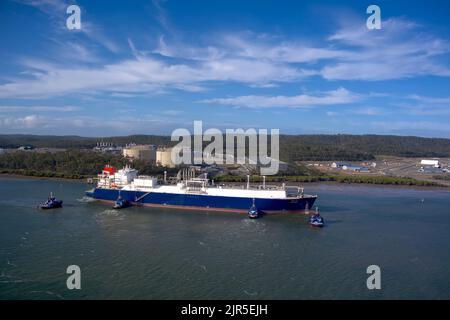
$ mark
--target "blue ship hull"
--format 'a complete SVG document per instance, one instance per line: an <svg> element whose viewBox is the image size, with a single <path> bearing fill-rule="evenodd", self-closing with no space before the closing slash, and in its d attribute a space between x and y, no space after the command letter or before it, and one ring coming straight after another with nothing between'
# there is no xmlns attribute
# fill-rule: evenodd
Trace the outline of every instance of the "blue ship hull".
<svg viewBox="0 0 450 320"><path fill-rule="evenodd" d="M140 205L156 207L176 208L187 209L216 211L243 212L247 213L253 202L253 198L231 197L193 194L184 194L164 193L120 190L120 196L124 199L135 205ZM303 198L277 199L267 199L255 198L255 206L263 213L279 213L287 211L295 212L298 211L303 211L307 208L312 208L316 198L315 196L307 196ZM87 196L102 201L115 202L119 195L119 189L111 189L95 188L94 190L85 192Z"/></svg>

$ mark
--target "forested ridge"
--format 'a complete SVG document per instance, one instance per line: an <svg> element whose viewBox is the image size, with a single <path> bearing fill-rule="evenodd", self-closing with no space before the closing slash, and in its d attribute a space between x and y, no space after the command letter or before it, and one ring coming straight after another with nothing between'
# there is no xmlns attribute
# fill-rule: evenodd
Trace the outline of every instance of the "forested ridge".
<svg viewBox="0 0 450 320"><path fill-rule="evenodd" d="M91 137L69 136L18 135L0 135L0 148L17 148L21 146L31 146L37 148L67 148L90 149L96 146L97 142L109 142L118 145L124 145L132 142L138 144L147 144L164 145L170 142L170 136L144 135L136 135L112 137Z"/></svg>
<svg viewBox="0 0 450 320"><path fill-rule="evenodd" d="M50 152L40 153L21 151L0 155L0 173L18 174L30 176L51 177L56 177L74 179L79 179L94 176L101 172L102 168L107 164L120 168L127 164L129 160L117 155L112 155L98 152L82 151L74 149L66 151L51 153ZM138 170L142 174L151 174L162 175L165 170L170 174L176 173L176 169L168 169L151 165L143 161L133 160L133 167Z"/></svg>
<svg viewBox="0 0 450 320"><path fill-rule="evenodd" d="M14 174L27 176L42 177L77 179L83 179L89 177L95 177L107 163L120 168L129 162L119 155L110 155L104 153L72 149L70 150L50 153L50 152L41 153L24 151L18 151L0 155L0 174ZM415 179L404 177L374 176L343 176L339 175L329 176L302 165L294 166L286 172L281 175L267 177L267 182L301 182L299 183L311 182L330 181L344 183L360 183L406 185L435 186L440 184L428 181L420 181ZM149 175L156 175L162 178L164 171L167 171L169 176L175 176L177 172L177 168L166 168L154 166L142 161L134 160L132 166L142 174ZM215 182L246 182L246 177L242 175L226 175L214 176ZM251 182L262 182L261 176L251 176Z"/></svg>
<svg viewBox="0 0 450 320"><path fill-rule="evenodd" d="M321 161L340 160L357 161L374 159L376 155L384 155L408 157L450 157L450 139L438 138L427 138L407 136L360 135L281 135L280 140L280 159L289 162L304 160L314 160ZM94 137L60 136L14 135L0 135L0 148L16 148L27 145L40 148L92 149L99 142L108 142L122 146L131 142L139 144L172 145L176 143L171 141L169 136L146 135L139 135L112 137Z"/></svg>

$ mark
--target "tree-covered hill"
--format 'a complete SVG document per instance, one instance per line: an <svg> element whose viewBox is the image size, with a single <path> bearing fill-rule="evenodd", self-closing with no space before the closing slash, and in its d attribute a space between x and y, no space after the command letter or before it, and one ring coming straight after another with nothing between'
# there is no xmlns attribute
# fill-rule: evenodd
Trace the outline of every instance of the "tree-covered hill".
<svg viewBox="0 0 450 320"><path fill-rule="evenodd" d="M450 139L438 138L428 138L408 136L361 135L297 135L295 136L284 136L280 137L280 150L281 157L288 156L287 160L369 160L378 155L385 155L407 157L450 157Z"/></svg>
<svg viewBox="0 0 450 320"><path fill-rule="evenodd" d="M450 157L450 139L438 138L429 138L406 136L360 135L281 135L280 140L280 158L285 161L292 162L302 160L344 160L355 161L372 159L378 155L386 155L408 157ZM0 135L0 148L15 148L26 145L37 147L77 149L93 148L97 142L110 142L120 146L132 142L139 144L169 145L175 143L170 141L170 136L144 135L123 136L115 137L94 137L60 136L14 135Z"/></svg>
<svg viewBox="0 0 450 320"><path fill-rule="evenodd" d="M129 160L117 155L113 155L97 152L83 151L72 149L61 152L49 152L41 153L22 151L13 152L0 155L0 173L10 173L30 176L53 177L76 179L97 175L102 169L107 164L120 168L127 164ZM138 170L141 174L156 175L162 175L165 170L172 175L176 173L176 169L171 169L153 166L143 161L133 160L133 167Z"/></svg>
<svg viewBox="0 0 450 320"><path fill-rule="evenodd" d="M30 135L0 135L0 148L16 148L27 145L37 148L77 148L79 149L92 148L96 146L97 142L109 142L118 145L124 145L129 143L163 145L170 143L170 136L142 135L121 136L115 137L91 137L69 136L52 136Z"/></svg>

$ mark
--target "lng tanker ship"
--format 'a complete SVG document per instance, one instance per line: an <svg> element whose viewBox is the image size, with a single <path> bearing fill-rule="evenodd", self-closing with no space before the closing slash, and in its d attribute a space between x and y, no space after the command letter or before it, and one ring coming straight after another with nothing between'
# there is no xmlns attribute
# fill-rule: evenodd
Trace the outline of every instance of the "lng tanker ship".
<svg viewBox="0 0 450 320"><path fill-rule="evenodd" d="M238 187L211 184L206 177L195 177L191 171L186 170L179 174L176 184L168 184L164 181L159 183L156 177L138 175L137 170L127 167L117 171L114 167L106 166L98 177L97 187L85 192L87 196L94 199L113 203L118 199L122 199L133 205L140 205L152 207L157 207L234 212L248 212L249 208L256 207L259 212L264 213L301 212L312 208L317 196L304 194L304 189L296 186L265 187L266 185L251 189L250 185Z"/></svg>

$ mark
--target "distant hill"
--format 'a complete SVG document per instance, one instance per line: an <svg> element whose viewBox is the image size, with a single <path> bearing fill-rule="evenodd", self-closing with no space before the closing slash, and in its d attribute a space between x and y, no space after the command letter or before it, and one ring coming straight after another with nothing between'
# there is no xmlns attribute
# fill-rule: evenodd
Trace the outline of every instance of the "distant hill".
<svg viewBox="0 0 450 320"><path fill-rule="evenodd" d="M142 135L121 136L115 137L91 137L69 136L55 136L33 135L0 135L0 148L17 148L21 146L28 145L38 148L92 148L96 146L97 142L110 142L119 145L124 145L133 142L137 144L148 144L163 145L170 142L170 136Z"/></svg>
<svg viewBox="0 0 450 320"><path fill-rule="evenodd" d="M290 162L304 160L347 160L351 161L370 160L379 155L386 155L408 157L450 157L450 139L438 138L427 138L408 136L361 135L281 135L280 140L280 159ZM163 145L173 144L168 136L146 135L138 135L111 137L49 136L28 135L0 135L0 148L17 148L21 146L28 145L40 148L63 148L76 149L91 148L95 146L97 142L109 142L119 145L124 145L128 143Z"/></svg>
<svg viewBox="0 0 450 320"><path fill-rule="evenodd" d="M280 154L288 157L287 160L369 160L378 155L386 155L406 157L450 157L450 139L438 138L426 138L410 136L365 135L297 135L293 136L286 136L280 137Z"/></svg>

